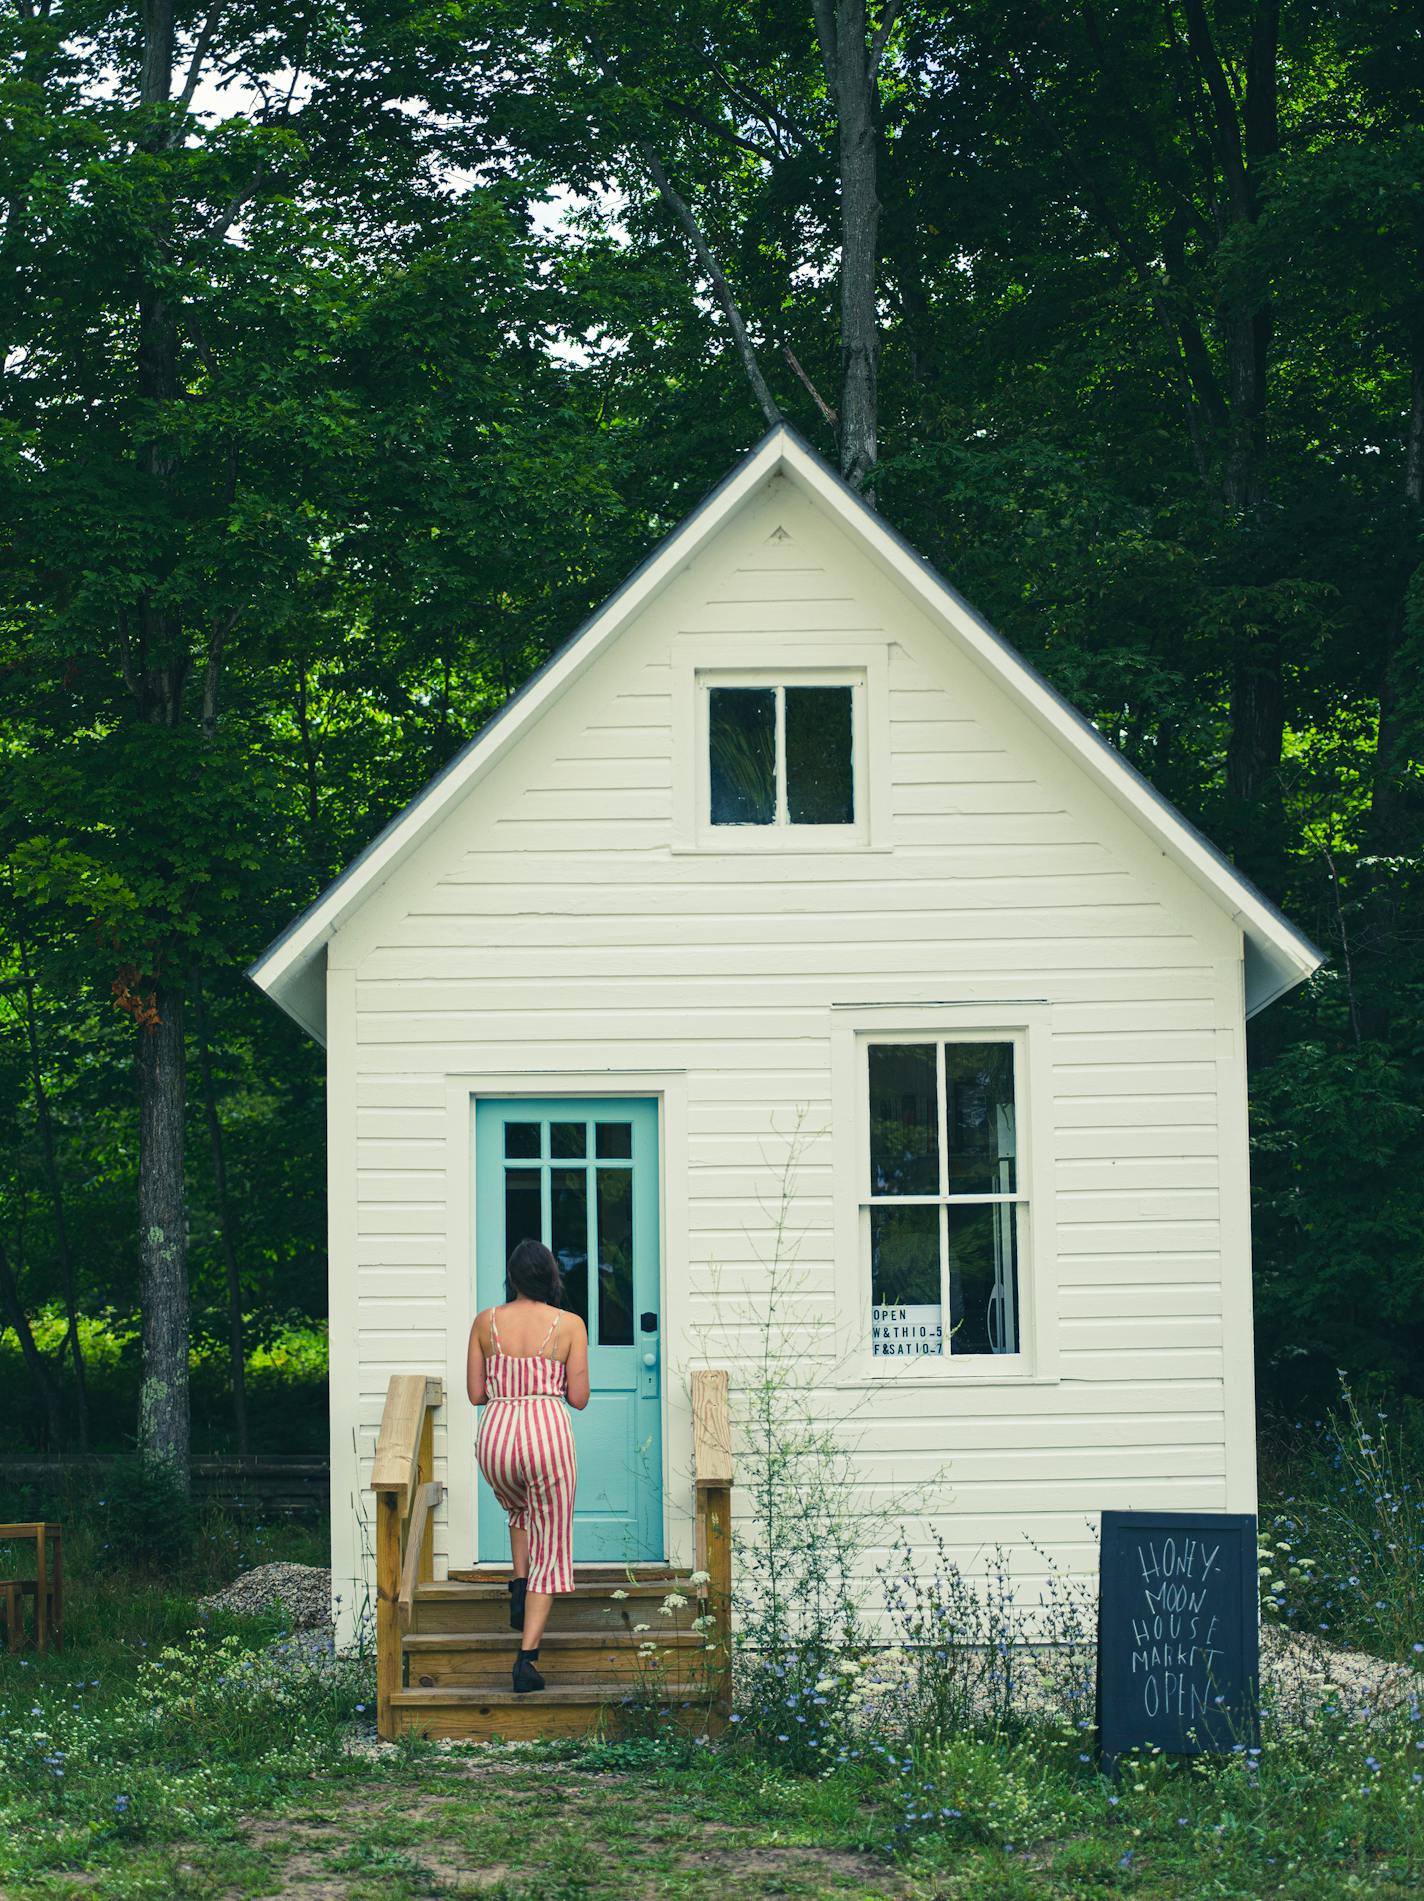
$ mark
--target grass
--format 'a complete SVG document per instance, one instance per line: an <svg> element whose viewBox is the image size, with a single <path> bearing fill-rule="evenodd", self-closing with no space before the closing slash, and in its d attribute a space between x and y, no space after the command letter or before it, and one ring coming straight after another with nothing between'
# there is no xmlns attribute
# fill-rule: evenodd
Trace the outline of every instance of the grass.
<svg viewBox="0 0 1424 1901"><path fill-rule="evenodd" d="M779 1725L750 1721L724 1746L653 1736L586 1746L372 1746L373 1667L362 1657L305 1664L283 1645L280 1618L201 1620L196 1596L256 1562L324 1559L322 1530L246 1525L208 1513L163 1578L125 1556L153 1504L130 1498L122 1509L67 1523L67 1649L47 1657L0 1655L0 1894L7 1901L303 1896L309 1901L400 1901L479 1894L497 1901L745 1901L767 1895L918 1901L1065 1901L1130 1894L1149 1901L1411 1899L1424 1887L1424 1718L1417 1703L1365 1725L1322 1700L1299 1715L1266 1717L1261 1751L1192 1760L1156 1756L1129 1762L1116 1787L1096 1774L1082 1720L970 1716L906 1739L884 1726L826 1728L825 1746L775 1749ZM1295 1458L1270 1464L1274 1494L1262 1507L1267 1607L1276 1622L1330 1632L1417 1667L1418 1511L1409 1449L1348 1407Z"/></svg>

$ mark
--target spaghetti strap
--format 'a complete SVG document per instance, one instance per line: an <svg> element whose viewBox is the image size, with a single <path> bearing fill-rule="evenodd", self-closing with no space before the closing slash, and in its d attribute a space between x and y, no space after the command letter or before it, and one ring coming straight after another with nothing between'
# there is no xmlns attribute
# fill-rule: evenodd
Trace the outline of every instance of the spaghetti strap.
<svg viewBox="0 0 1424 1901"><path fill-rule="evenodd" d="M495 1353L502 1353L498 1334L496 1316L496 1307L492 1306L489 1311L493 1349Z"/></svg>
<svg viewBox="0 0 1424 1901"><path fill-rule="evenodd" d="M538 1349L538 1354L542 1356L552 1341L558 1325L560 1315L556 1312L554 1319Z"/></svg>

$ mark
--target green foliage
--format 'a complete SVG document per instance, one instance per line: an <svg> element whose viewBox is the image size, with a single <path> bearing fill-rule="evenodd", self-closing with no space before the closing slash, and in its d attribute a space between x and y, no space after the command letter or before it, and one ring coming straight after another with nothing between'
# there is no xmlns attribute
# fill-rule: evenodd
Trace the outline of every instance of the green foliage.
<svg viewBox="0 0 1424 1901"><path fill-rule="evenodd" d="M137 1459L116 1465L107 1476L97 1506L98 1545L95 1559L103 1567L127 1570L147 1570L158 1575L170 1574L188 1558L193 1538L194 1520L192 1505L169 1466Z"/></svg>
<svg viewBox="0 0 1424 1901"><path fill-rule="evenodd" d="M820 449L835 444L807 380L834 407L839 373L837 123L808 16L778 8L533 4L418 11L378 4L314 18L261 6L214 15L208 81L187 103L139 107L137 15L102 0L85 12L18 7L0 15L0 310L8 340L0 435L0 1233L28 1314L64 1304L65 1248L78 1313L135 1317L133 1038L158 981L203 984L249 1348L325 1306L321 1057L241 981L244 965L478 728L759 433L760 421L680 227L650 181L656 150L725 269L778 402ZM1368 1L1284 18L1274 61L1279 123L1238 204L1205 103L1184 8L1062 12L980 0L950 13L910 8L889 37L880 88L882 510L1333 956L1330 972L1265 1017L1253 1039L1259 1393L1278 1409L1327 1392L1334 1367L1382 1365L1419 1390L1419 1117L1424 1114L1423 575L1415 393L1424 383L1420 217L1424 72L1405 12ZM227 1347L227 1287L215 1159L191 1067L188 1160L195 1329L204 1368ZM1260 322L1263 387L1249 426L1255 503L1231 501L1233 322ZM1282 738L1250 795L1231 783L1238 705L1261 676L1279 680ZM1216 46L1237 81L1250 70L1253 9L1208 9ZM172 389L155 395L139 357L156 296L172 321ZM119 1444L108 1362L94 1365L96 1438ZM60 1340L43 1329L62 1422L76 1419ZM32 1026L49 1107L52 1166L29 1057ZM179 12L179 85L200 23Z"/></svg>
<svg viewBox="0 0 1424 1901"><path fill-rule="evenodd" d="M1339 1377L1339 1399L1320 1418L1280 1428L1263 1459L1268 1503L1261 1516L1261 1597L1264 1610L1281 1624L1418 1666L1424 1654L1424 1586L1419 1554L1424 1553L1424 1505L1417 1488L1424 1419L1417 1402L1396 1401L1389 1411L1362 1403L1347 1379ZM1383 1382L1372 1381L1375 1392L1384 1392Z"/></svg>

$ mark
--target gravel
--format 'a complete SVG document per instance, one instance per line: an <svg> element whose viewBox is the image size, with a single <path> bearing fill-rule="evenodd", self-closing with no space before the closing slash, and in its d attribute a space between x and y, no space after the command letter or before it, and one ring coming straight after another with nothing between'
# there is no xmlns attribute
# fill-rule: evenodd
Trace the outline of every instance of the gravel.
<svg viewBox="0 0 1424 1901"><path fill-rule="evenodd" d="M199 1600L199 1608L206 1613L219 1610L240 1615L253 1615L275 1609L287 1618L292 1629L331 1637L331 1578L329 1569L290 1563L269 1563L243 1574L225 1588Z"/></svg>

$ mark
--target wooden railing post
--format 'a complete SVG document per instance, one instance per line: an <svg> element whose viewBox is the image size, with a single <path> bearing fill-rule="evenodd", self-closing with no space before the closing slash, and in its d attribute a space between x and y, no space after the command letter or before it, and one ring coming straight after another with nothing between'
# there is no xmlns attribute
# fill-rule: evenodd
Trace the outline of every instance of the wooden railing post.
<svg viewBox="0 0 1424 1901"><path fill-rule="evenodd" d="M433 1487L433 1413L443 1402L443 1382L423 1375L394 1375L389 1381L370 1484L377 1497L375 1541L376 1608L377 1728L383 1739L395 1736L391 1697L403 1684L402 1612L403 1585L413 1590L413 1580L404 1580L407 1537L414 1505L421 1502L414 1529L417 1549L411 1554L422 1582L433 1579L433 1552L429 1535Z"/></svg>
<svg viewBox="0 0 1424 1901"><path fill-rule="evenodd" d="M699 1369L692 1374L692 1398L696 1557L697 1567L708 1572L708 1610L714 1621L713 1634L721 1656L714 1678L713 1706L722 1716L730 1715L732 1692L731 1650L732 1634L732 1546L731 1505L733 1470L730 1441L729 1376L724 1369Z"/></svg>
<svg viewBox="0 0 1424 1901"><path fill-rule="evenodd" d="M376 1627L377 1725L379 1736L388 1740L394 1737L391 1709L391 1695L402 1686L402 1653L398 1617L401 1570L401 1514L399 1493L392 1490L377 1493L375 1558L376 1566Z"/></svg>

